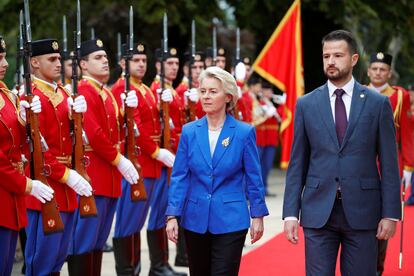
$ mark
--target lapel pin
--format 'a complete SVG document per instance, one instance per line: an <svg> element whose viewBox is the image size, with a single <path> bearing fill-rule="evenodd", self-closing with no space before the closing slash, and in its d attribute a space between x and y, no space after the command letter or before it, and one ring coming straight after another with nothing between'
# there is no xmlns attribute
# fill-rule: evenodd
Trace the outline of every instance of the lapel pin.
<svg viewBox="0 0 414 276"><path fill-rule="evenodd" d="M229 144L229 137L226 138L222 140L222 145L225 147L227 147Z"/></svg>
<svg viewBox="0 0 414 276"><path fill-rule="evenodd" d="M364 98L366 96L364 94L360 94L360 98Z"/></svg>

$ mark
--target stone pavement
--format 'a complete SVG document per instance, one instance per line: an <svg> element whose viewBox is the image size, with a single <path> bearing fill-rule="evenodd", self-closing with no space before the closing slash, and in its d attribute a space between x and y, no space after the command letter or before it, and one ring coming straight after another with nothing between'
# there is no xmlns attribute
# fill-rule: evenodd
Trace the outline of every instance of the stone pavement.
<svg viewBox="0 0 414 276"><path fill-rule="evenodd" d="M253 250L282 231L283 227L281 218L284 186L285 171L274 169L271 173L269 181L270 188L270 192L276 194L276 197L266 197L266 202L269 209L270 215L265 218L265 230L263 238L253 245L250 244L250 238L249 233L246 239L246 243L242 254L245 254L251 250ZM141 259L142 265L141 275L148 275L150 265L146 237L146 231L142 231L141 235L142 243ZM104 253L103 259L102 272L102 276L111 276L116 275L114 257L112 252L108 253ZM170 265L174 263L175 255L175 246L171 241L169 244ZM22 262L18 262L14 264L12 275L15 276L21 275L20 271L21 271ZM66 263L62 268L61 275L64 276L68 275ZM177 271L188 272L188 268L174 267ZM112 229L108 242L112 245L112 238L114 229Z"/></svg>

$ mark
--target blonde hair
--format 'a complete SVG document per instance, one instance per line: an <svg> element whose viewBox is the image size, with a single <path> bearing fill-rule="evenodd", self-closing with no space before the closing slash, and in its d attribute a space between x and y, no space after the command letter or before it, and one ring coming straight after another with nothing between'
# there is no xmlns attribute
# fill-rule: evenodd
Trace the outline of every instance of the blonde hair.
<svg viewBox="0 0 414 276"><path fill-rule="evenodd" d="M231 109L236 105L238 98L238 88L235 79L231 74L224 70L216 66L211 66L213 67L209 67L202 72L199 77L199 83L201 84L204 79L207 78L214 78L218 80L219 80L222 85L224 92L232 96L232 98L231 102L227 104L227 109Z"/></svg>

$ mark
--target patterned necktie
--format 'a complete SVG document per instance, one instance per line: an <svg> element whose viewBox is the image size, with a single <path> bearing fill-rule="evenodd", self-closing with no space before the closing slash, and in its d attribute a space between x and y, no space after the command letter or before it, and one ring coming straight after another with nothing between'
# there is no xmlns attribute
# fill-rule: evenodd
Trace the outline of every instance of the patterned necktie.
<svg viewBox="0 0 414 276"><path fill-rule="evenodd" d="M335 93L336 97L335 102L335 119L336 131L339 144L340 146L342 143L344 138L348 123L346 113L345 105L342 99L342 95L346 92L344 90L340 89L336 89L334 93Z"/></svg>

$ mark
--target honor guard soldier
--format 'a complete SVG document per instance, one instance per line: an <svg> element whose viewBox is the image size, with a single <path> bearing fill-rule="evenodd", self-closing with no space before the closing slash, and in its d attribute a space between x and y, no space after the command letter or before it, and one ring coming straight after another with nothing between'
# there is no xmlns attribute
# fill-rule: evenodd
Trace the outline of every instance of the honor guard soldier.
<svg viewBox="0 0 414 276"><path fill-rule="evenodd" d="M176 91L183 101L188 111L189 109L189 100L195 104L195 114L198 119L205 115L199 102L199 97L197 88L199 87L199 77L201 73L205 68L204 59L205 61L204 52L199 51L195 54L193 63L188 73L191 74L191 88L190 90L188 78L184 80L177 86ZM185 58L185 62L184 67L190 68L191 60L192 58L190 54L186 52ZM191 116L187 116L188 118Z"/></svg>
<svg viewBox="0 0 414 276"><path fill-rule="evenodd" d="M168 244L165 229L165 213L167 205L168 195L168 168L172 168L175 157L169 150L161 148L152 153L152 157L163 163L160 177L155 180L152 197L154 202L151 206L151 211L147 233L147 237L151 262L150 275L187 275L184 273L175 272L168 263ZM176 78L178 73L179 63L178 54L176 48L169 48L163 59L161 50L156 50L156 56L159 61L163 62L165 87L162 89L160 80L155 79L151 85L151 89L154 95L157 99L157 104L162 105L161 101L168 103L171 122L165 122L163 123L172 125L171 132L172 140L174 145L169 145L169 147L177 148L178 142L178 138L183 124L185 124L185 113L181 98L173 88L172 83ZM159 94L160 99L156 97Z"/></svg>
<svg viewBox="0 0 414 276"><path fill-rule="evenodd" d="M257 137L256 142L258 148L261 165L263 182L265 187L266 196L274 197L275 194L270 193L268 186L268 177L273 165L276 148L279 143L279 123L281 122L281 118L279 114L281 111L282 106L280 106L278 111L272 100L273 93L272 85L266 81L262 81L262 90L258 95L259 102L261 111L265 119L265 121L260 124L256 125L256 133Z"/></svg>
<svg viewBox="0 0 414 276"><path fill-rule="evenodd" d="M207 47L209 48L206 48L205 53L205 67L207 68L214 65L213 62L213 49L211 47Z"/></svg>
<svg viewBox="0 0 414 276"><path fill-rule="evenodd" d="M97 212L97 217L81 218L79 212L76 212L74 229L68 261L69 275L100 275L102 260L103 248L110 232L118 198L121 194L121 182L122 176L130 183L136 183L138 174L132 163L120 153L121 129L123 119L116 100L112 93L104 86L109 77L109 66L106 52L102 40L98 39L92 39L82 43L80 50L80 65L83 77L78 86L79 94L84 96L89 107L84 115L84 128L88 142L85 149L85 154L90 163L87 167L87 172L91 180L91 184L94 190ZM133 107L137 107L137 99L135 93L127 93L126 105Z"/></svg>
<svg viewBox="0 0 414 276"><path fill-rule="evenodd" d="M64 231L47 235L43 232L42 223L41 202L35 197L27 196L27 203L29 223L27 229L27 240L25 252L26 270L26 275L50 275L59 274L61 268L66 259L73 228L74 212L78 205L76 195L90 196L93 192L89 183L75 171L70 169L71 165L72 143L70 131L70 121L69 106L73 106L76 112L86 112L86 102L83 96L73 102L68 91L55 82L59 80L61 66L58 40L52 39L44 39L31 42L31 57L30 62L33 74L32 93L40 98L42 106L42 111L39 115L39 125L40 131L49 149L44 154L46 168L50 168L47 177L48 182L54 192L64 226ZM29 167L25 172L29 173Z"/></svg>
<svg viewBox="0 0 414 276"><path fill-rule="evenodd" d="M391 63L392 65L392 56L385 53L379 52L370 56L370 64L368 68L368 76L370 80L369 88L389 97L393 111L394 119L396 130L396 135L398 146L398 152L400 168L402 172L403 181L409 184L411 179L412 173L414 169L414 131L410 103L409 93L403 88L396 86L392 86L388 83L392 75ZM378 252L377 275L382 275L384 268L384 264L388 240L378 240Z"/></svg>
<svg viewBox="0 0 414 276"><path fill-rule="evenodd" d="M19 102L18 95L13 94L2 81L5 75L8 65L6 58L6 43L0 35L0 141L0 199L2 203L2 212L0 212L0 275L11 275L19 230L25 227L28 223L25 200L26 196L30 194L42 202L49 201L53 196L53 190L48 186L37 180L33 180L25 176L23 166L22 155L25 151L26 141L25 134L25 107L31 108L34 113L39 113L41 110L41 104L38 97L34 97L31 106L25 101ZM19 107L22 111L22 118L19 113Z"/></svg>
<svg viewBox="0 0 414 276"><path fill-rule="evenodd" d="M216 62L215 66L217 66L224 70L226 70L226 50L223 48L221 47L217 49L217 53Z"/></svg>

